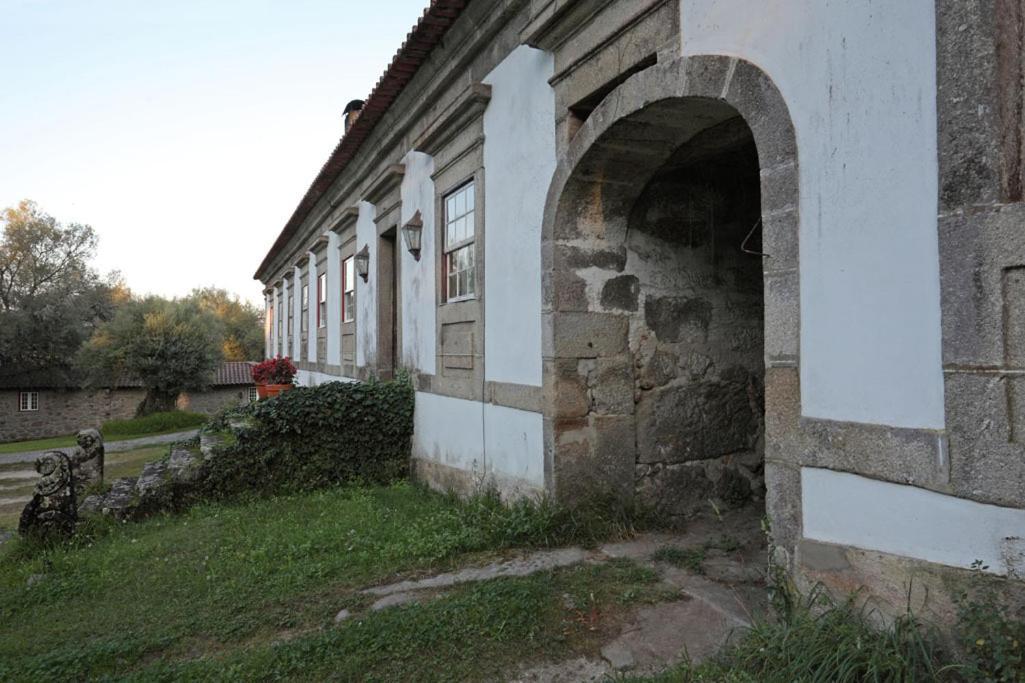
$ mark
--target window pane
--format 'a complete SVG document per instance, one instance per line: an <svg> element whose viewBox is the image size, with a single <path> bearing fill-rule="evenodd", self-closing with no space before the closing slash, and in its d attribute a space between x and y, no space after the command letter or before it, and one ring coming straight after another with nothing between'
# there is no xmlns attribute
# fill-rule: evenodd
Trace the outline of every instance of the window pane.
<svg viewBox="0 0 1025 683"><path fill-rule="evenodd" d="M466 206L468 212L473 212L475 207L475 198L474 185L472 184L467 187L467 190L465 194L466 198Z"/></svg>

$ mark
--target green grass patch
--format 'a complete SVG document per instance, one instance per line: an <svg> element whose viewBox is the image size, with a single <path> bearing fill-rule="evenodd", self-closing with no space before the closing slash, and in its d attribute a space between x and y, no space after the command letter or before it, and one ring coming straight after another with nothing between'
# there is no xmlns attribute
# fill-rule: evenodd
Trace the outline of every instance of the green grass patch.
<svg viewBox="0 0 1025 683"><path fill-rule="evenodd" d="M685 569L694 573L704 574L702 564L705 559L705 550L701 547L692 547L684 548L673 546L661 546L651 557L658 562L663 562L679 568Z"/></svg>
<svg viewBox="0 0 1025 683"><path fill-rule="evenodd" d="M156 661L172 662L201 653L228 651L277 637L282 631L305 632L328 624L339 609L363 605L355 589L433 570L440 570L516 545L553 545L592 538L602 528L544 505L502 507L490 495L465 503L402 483L388 487L330 489L314 493L261 499L241 504L203 504L178 517L159 517L137 524L109 524L81 536L72 546L34 552L19 540L0 546L0 680L77 679L131 670ZM29 576L43 574L45 579L28 587Z"/></svg>
<svg viewBox="0 0 1025 683"><path fill-rule="evenodd" d="M144 417L125 420L114 420L103 423L100 430L105 441L109 442L149 436L156 436L195 429L205 424L208 419L205 415L181 411L155 413ZM8 454L67 447L76 445L74 434L49 438L0 444L0 454Z"/></svg>
<svg viewBox="0 0 1025 683"><path fill-rule="evenodd" d="M208 421L207 416L201 414L183 411L171 411L155 413L141 417L125 420L112 420L104 423L101 429L104 439L116 440L161 433L170 433L198 428Z"/></svg>
<svg viewBox="0 0 1025 683"><path fill-rule="evenodd" d="M682 665L656 676L622 679L634 683L791 683L795 682L860 683L867 681L902 683L963 680L959 677L959 669L937 645L938 638L934 630L910 615L899 618L891 627L880 630L874 614L864 606L858 606L857 595L835 606L817 591L798 604L779 620L759 622L743 636L739 643L721 653L718 658L698 666Z"/></svg>
<svg viewBox="0 0 1025 683"><path fill-rule="evenodd" d="M339 627L327 626L284 643L266 644L180 662L158 661L132 674L134 680L305 680L422 681L502 680L523 667L543 661L559 661L581 655L596 656L602 642L617 633L630 606L675 598L659 585L655 574L624 559L600 566L580 566L516 578L499 579L460 587L427 603L362 614Z"/></svg>

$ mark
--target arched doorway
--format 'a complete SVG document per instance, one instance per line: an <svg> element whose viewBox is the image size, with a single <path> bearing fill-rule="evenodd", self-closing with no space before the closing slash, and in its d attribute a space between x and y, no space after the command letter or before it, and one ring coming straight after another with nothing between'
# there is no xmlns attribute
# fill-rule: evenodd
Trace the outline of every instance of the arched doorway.
<svg viewBox="0 0 1025 683"><path fill-rule="evenodd" d="M798 361L797 240L797 163L793 131L785 105L771 81L753 65L727 57L691 57L653 67L629 79L602 102L577 133L556 173L549 193L544 230L545 427L551 491L562 501L607 494L682 518L710 505L728 507L759 499L763 492L765 452L773 440L772 406L765 402L766 375L780 369L795 378Z"/></svg>

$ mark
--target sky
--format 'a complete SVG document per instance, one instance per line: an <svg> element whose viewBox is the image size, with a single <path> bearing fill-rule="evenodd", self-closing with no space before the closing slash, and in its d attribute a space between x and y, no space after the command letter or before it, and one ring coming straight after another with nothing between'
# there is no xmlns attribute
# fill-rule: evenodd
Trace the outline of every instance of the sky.
<svg viewBox="0 0 1025 683"><path fill-rule="evenodd" d="M134 293L180 296L199 286L218 286L262 306L262 286L251 277L341 136L343 107L352 99L365 99L429 0L203 0L0 0L0 208L31 198L59 221L91 224L100 239L95 266L102 272L118 269Z"/></svg>

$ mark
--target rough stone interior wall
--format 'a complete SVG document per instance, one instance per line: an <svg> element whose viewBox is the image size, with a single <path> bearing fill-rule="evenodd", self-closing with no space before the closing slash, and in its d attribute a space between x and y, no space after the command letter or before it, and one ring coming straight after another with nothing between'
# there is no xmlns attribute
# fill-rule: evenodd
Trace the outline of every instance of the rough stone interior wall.
<svg viewBox="0 0 1025 683"><path fill-rule="evenodd" d="M84 391L80 390L62 391L39 391L39 411L18 411L19 391L0 391L0 406L4 406L0 413L0 442L52 437L70 434L84 428L99 428L103 422L114 419L129 419L135 416L136 410L145 397L144 390L113 390Z"/></svg>
<svg viewBox="0 0 1025 683"><path fill-rule="evenodd" d="M748 127L738 118L704 132L678 150L649 183L631 210L626 245L625 274L605 282L600 298L604 309L630 312L630 359L634 363L637 442L636 484L638 500L668 515L687 515L708 507L709 498L721 507L737 506L762 495L764 385L762 256L759 230L743 245L760 219L758 158ZM596 404L601 408L602 392L595 387Z"/></svg>

